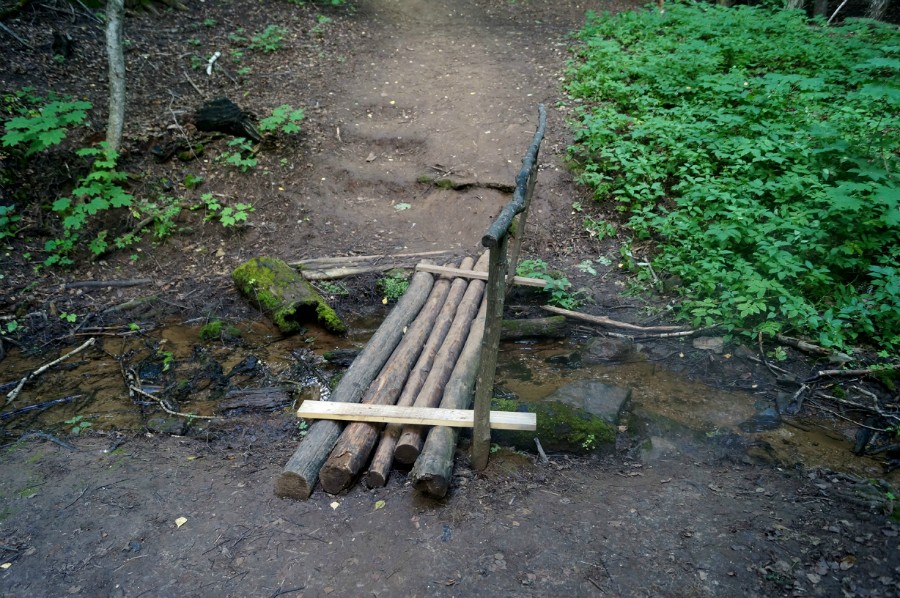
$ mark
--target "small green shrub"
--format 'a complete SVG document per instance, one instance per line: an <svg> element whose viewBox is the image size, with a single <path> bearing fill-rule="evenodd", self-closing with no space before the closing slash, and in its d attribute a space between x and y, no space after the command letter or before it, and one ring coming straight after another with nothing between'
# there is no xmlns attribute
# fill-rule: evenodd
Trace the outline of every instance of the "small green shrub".
<svg viewBox="0 0 900 598"><path fill-rule="evenodd" d="M92 108L92 103L85 101L75 101L68 98L54 99L41 107L34 107L44 99L30 95L29 91L23 90L14 94L5 96L4 101L7 109L20 113L5 123L2 146L14 148L25 145L24 158L62 143L71 127L83 124L87 117L87 111ZM57 97L51 94L51 98Z"/></svg>
<svg viewBox="0 0 900 598"><path fill-rule="evenodd" d="M547 303L566 309L576 309L581 303L577 296L569 292L570 282L566 277L558 273L551 273L546 262L539 259L530 259L519 262L516 269L516 274L520 276L539 279L547 281L542 290L550 295Z"/></svg>
<svg viewBox="0 0 900 598"><path fill-rule="evenodd" d="M271 116L265 118L260 121L259 129L264 132L276 131L280 129L283 133L288 134L298 133L300 130L300 124L304 118L304 112L303 108L295 109L287 103L274 109Z"/></svg>
<svg viewBox="0 0 900 598"><path fill-rule="evenodd" d="M195 210L202 207L207 210L207 214L204 219L204 222L218 220L221 225L226 228L248 221L249 214L256 210L251 204L243 203L236 203L233 207L224 205L211 193L206 193L201 196L201 203L191 206L191 210Z"/></svg>
<svg viewBox="0 0 900 598"><path fill-rule="evenodd" d="M265 53L271 53L277 51L283 47L282 43L287 32L288 31L279 26L270 24L266 29L252 36L248 48L251 50L259 50Z"/></svg>
<svg viewBox="0 0 900 598"><path fill-rule="evenodd" d="M52 205L52 210L62 218L63 237L45 242L45 250L50 254L44 263L48 266L55 265L68 265L73 262L68 255L74 248L83 230L87 228L89 221L99 214L114 208L131 207L134 198L119 186L119 182L127 179L127 175L116 170L118 153L110 148L103 141L97 148L83 148L77 151L75 155L94 159L90 173L81 179L71 194L75 199L64 197L57 199ZM107 250L106 231L101 231L89 243L89 248L96 256L101 254Z"/></svg>
<svg viewBox="0 0 900 598"><path fill-rule="evenodd" d="M385 276L379 279L376 285L383 295L383 303L396 302L406 291L409 285L409 281L407 273L402 270L393 270Z"/></svg>
<svg viewBox="0 0 900 598"><path fill-rule="evenodd" d="M254 156L252 143L248 140L241 137L233 139L227 143L228 147L233 148L232 151L227 151L222 153L218 159L237 168L242 172L246 172L250 169L255 168L258 162Z"/></svg>

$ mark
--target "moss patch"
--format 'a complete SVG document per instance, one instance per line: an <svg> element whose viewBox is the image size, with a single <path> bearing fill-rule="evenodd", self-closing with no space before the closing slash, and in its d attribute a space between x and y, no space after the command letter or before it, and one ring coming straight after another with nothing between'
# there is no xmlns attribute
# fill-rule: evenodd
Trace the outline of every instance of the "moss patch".
<svg viewBox="0 0 900 598"><path fill-rule="evenodd" d="M281 260L267 257L258 257L250 260L234 270L231 276L241 292L256 303L264 312L268 313L277 327L285 333L300 332L303 328L302 321L306 319L314 319L330 331L337 333L347 332L347 326L314 288L295 270Z"/></svg>
<svg viewBox="0 0 900 598"><path fill-rule="evenodd" d="M536 413L537 419L537 431L524 431L492 430L492 437L502 444L508 444L520 449L534 451L534 438L538 437L546 450L571 452L583 454L595 451L615 442L615 431L612 426L599 417L593 415L582 409L555 401L544 401L533 403L527 403L512 399L493 399L491 410L526 412Z"/></svg>

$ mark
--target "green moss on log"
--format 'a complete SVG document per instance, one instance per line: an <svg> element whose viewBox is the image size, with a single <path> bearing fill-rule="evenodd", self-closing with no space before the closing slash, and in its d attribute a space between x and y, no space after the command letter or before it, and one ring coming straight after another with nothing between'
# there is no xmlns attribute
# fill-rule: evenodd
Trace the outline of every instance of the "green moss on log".
<svg viewBox="0 0 900 598"><path fill-rule="evenodd" d="M303 329L302 322L306 319L314 319L330 331L337 333L347 332L347 326L314 288L295 270L281 260L267 257L258 257L250 260L234 270L231 276L241 292L256 303L265 313L269 314L276 326L285 333L297 332Z"/></svg>

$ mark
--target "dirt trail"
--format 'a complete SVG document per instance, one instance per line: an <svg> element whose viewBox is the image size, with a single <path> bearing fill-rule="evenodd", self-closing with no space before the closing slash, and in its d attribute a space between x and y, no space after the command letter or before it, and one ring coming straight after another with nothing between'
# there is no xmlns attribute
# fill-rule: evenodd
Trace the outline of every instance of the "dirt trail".
<svg viewBox="0 0 900 598"><path fill-rule="evenodd" d="M537 104L555 105L566 46L565 37L583 18L583 8L567 3L554 15L540 9L531 17L526 8L513 2L363 2L357 15L368 28L354 49L356 61L324 101L328 124L321 129L322 156L313 162L303 206L317 212L326 225L315 232L320 235L331 227L340 238L366 236L369 242L386 250L461 249L470 253L478 250L478 240L493 216L511 197L484 184L512 184L537 123ZM539 197L557 196L567 176L561 172L559 156L566 130L554 113L544 147ZM420 183L422 177L448 178L474 185L458 191ZM316 239L304 239L315 246Z"/></svg>
<svg viewBox="0 0 900 598"><path fill-rule="evenodd" d="M288 413L235 419L222 428L212 425L208 439L90 433L71 439L75 452L36 437L7 447L0 454L0 585L5 596L239 597L314 596L702 596L843 595L898 596L898 526L859 502L845 477L751 463L740 449L675 444L642 459L636 447L607 457L581 460L554 455L548 465L535 464L532 457L500 450L484 474L473 474L461 453L450 497L443 501L425 500L412 491L402 473L394 474L387 488L371 491L358 487L337 498L318 491L306 502L283 501L273 496L273 482L298 441L296 420ZM263 247L280 257L456 247L470 254L507 194L477 185L457 192L415 182L419 176L447 174L475 182L511 182L535 126L537 102L546 103L550 116L528 243L564 244L560 231L579 192L560 163L567 137L561 113L555 109L568 32L577 27L585 9L612 9L612 3L487 0L365 0L345 19L354 39L305 124L307 155L292 176L264 183L276 199L259 204L260 225L245 238L244 253ZM259 91L281 101L305 88L306 81L269 78ZM213 271L211 256L197 270Z"/></svg>

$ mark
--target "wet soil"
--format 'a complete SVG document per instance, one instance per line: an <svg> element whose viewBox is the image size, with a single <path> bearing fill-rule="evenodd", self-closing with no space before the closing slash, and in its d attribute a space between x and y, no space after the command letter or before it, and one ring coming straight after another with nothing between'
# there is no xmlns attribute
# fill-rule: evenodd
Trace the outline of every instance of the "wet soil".
<svg viewBox="0 0 900 598"><path fill-rule="evenodd" d="M162 386L187 378L203 388L173 407L200 414L215 414L216 392L302 381L327 348L361 344L383 310L371 276L346 281L351 296L331 298L357 331L349 340L330 338L312 326L307 334L282 339L233 289L228 273L245 259L264 253L285 259L443 249L474 255L481 235L508 196L491 185L511 182L536 124L536 104L544 102L550 115L525 250L565 272L597 302L589 309L645 325L661 322L665 303L622 296L626 283L613 264L594 278L572 267L583 259L617 255L616 239L599 242L582 232L573 201L595 210L564 166L567 109L559 88L569 38L587 10L622 10L632 6L613 2L468 0L380 0L354 3L352 10L286 3L188 2L188 11L134 16L126 23L130 90L124 168L135 175L135 192L173 193L192 201L201 192L255 204L250 226L232 229L204 225L198 212L179 215L180 232L161 244L90 260L84 252L73 271L35 271L23 252L42 261L40 209L24 209L29 239L5 240L0 306L29 329L0 365L0 382L12 381L95 335L104 342L25 389L10 409L65 396L84 376L108 381L85 400L9 422L0 459L0 573L4 596L394 596L628 595L633 596L900 595L898 525L887 515L889 487L868 482L882 477L877 462L836 473L822 463L774 455L725 433L758 410L754 400L776 392L773 373L732 346L723 355L694 349L683 340L647 341L646 362L587 370L557 368L550 379L517 380L518 363L573 351L564 345L533 358L522 347L505 347L499 382L525 395L588 375L639 389L635 401L646 406L674 393L664 417L700 434L677 434L641 423L609 454L580 457L553 454L545 464L532 455L499 450L484 473L471 471L462 446L450 495L440 502L422 498L397 471L385 489L355 488L337 497L318 491L306 502L276 499L272 484L303 433L289 409L196 422L174 436L149 421L166 416L158 404L128 398L122 376L125 367L158 367ZM6 24L35 48L4 44L0 82L6 91L27 85L90 97L98 108L106 104L102 31L78 10L35 4ZM238 173L217 162L228 139L209 139L199 161L156 163L149 148L195 135L188 116L203 100L226 95L259 116L286 102L307 109L302 133L263 144L254 171ZM290 30L282 50L229 62L238 28L246 38L272 22ZM244 338L199 339L199 326L216 318L244 329ZM77 50L63 63L49 52L53 28L71 32ZM63 288L67 281L151 278L151 283L133 287ZM227 71L208 78L191 60L218 50ZM250 353L260 358L261 369L220 381ZM473 183L454 191L419 181L427 174ZM822 442L821 434L798 439L781 432L764 440L770 445ZM51 193L67 183L56 171L31 181ZM155 299L123 314L105 309L147 296ZM510 312L529 313L529 297L515 296ZM70 432L79 413L93 424L74 436ZM205 177L200 190L185 189L188 173ZM812 365L790 360L781 366L805 373ZM832 440L848 453L850 432ZM59 320L62 313L78 314L77 324Z"/></svg>

